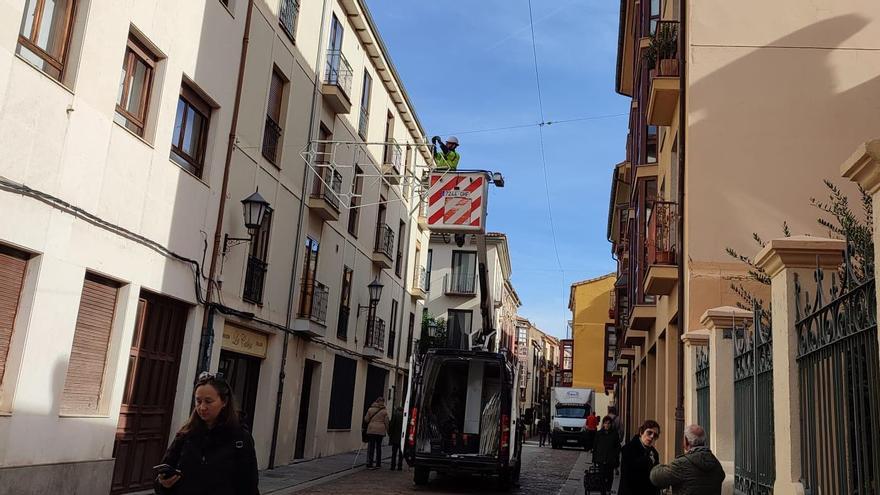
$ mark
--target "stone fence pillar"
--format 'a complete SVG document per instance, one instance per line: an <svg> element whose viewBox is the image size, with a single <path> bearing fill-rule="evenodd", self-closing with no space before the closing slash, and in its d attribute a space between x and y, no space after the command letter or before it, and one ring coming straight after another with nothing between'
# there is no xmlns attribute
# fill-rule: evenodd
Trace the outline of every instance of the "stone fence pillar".
<svg viewBox="0 0 880 495"><path fill-rule="evenodd" d="M684 344L684 394L685 420L686 426L692 424L698 423L695 374L697 365L695 351L696 347L703 347L708 346L709 340L709 332L704 329L699 329L686 332L681 337Z"/></svg>
<svg viewBox="0 0 880 495"><path fill-rule="evenodd" d="M774 488L774 495L804 495L804 489L801 483L801 448L797 353L798 341L795 330L796 316L796 302L795 281L796 277L805 282L812 280L817 266L828 271L834 271L842 262L846 241L806 236L795 236L771 240L756 256L754 263L771 277L774 413L776 478Z"/></svg>
<svg viewBox="0 0 880 495"><path fill-rule="evenodd" d="M841 175L856 183L870 194L875 205L880 205L880 139L876 139L860 145L852 156L840 166ZM875 256L875 260L880 260L880 229L875 228L873 232L873 240ZM875 280L880 272L880 263L875 263ZM878 299L878 309L880 309L880 299ZM877 337L880 338L880 332Z"/></svg>
<svg viewBox="0 0 880 495"><path fill-rule="evenodd" d="M732 493L734 478L734 418L732 405L734 398L734 376L733 369L734 347L733 333L735 327L750 326L753 318L752 312L734 306L723 306L707 310L701 317L701 324L705 326L709 334L710 426L710 447L728 474L721 493Z"/></svg>

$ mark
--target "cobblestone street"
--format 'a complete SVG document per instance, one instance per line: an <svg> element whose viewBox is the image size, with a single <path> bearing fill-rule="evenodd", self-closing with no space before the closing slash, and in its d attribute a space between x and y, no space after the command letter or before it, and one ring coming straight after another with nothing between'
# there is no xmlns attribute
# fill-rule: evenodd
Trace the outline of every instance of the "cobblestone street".
<svg viewBox="0 0 880 495"><path fill-rule="evenodd" d="M412 470L406 467L403 471L389 471L387 461L381 470L362 470L349 475L297 493L302 494L379 494L386 495L420 493L503 493L496 491L494 479L466 476L437 476L435 472L428 487L414 487ZM581 450L573 449L554 450L548 447L540 448L535 443L526 443L523 448L524 452L524 461L520 483L507 493L538 494L582 493L582 483L579 477L584 468L579 468L576 479L568 480L576 463L585 465L589 455Z"/></svg>

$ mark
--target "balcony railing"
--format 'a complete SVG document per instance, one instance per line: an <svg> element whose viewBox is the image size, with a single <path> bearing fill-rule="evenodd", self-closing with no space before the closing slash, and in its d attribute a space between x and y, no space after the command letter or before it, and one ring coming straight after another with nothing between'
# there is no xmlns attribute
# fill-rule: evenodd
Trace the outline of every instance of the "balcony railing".
<svg viewBox="0 0 880 495"><path fill-rule="evenodd" d="M360 137L365 140L367 139L367 135L369 116L369 112L367 108L361 106L360 110L358 132Z"/></svg>
<svg viewBox="0 0 880 495"><path fill-rule="evenodd" d="M451 295L475 295L475 277L471 274L453 272L452 276L448 275L444 275L444 294Z"/></svg>
<svg viewBox="0 0 880 495"><path fill-rule="evenodd" d="M418 290L427 291L427 269L423 266L416 267L413 279L413 287Z"/></svg>
<svg viewBox="0 0 880 495"><path fill-rule="evenodd" d="M384 337L385 339L385 321L378 317L374 317L372 322L368 321L367 333L366 336L364 346L381 351L383 351L385 346Z"/></svg>
<svg viewBox="0 0 880 495"><path fill-rule="evenodd" d="M243 299L250 302L258 304L262 304L265 275L267 271L268 264L264 261L253 256L249 256L247 265L243 295Z"/></svg>
<svg viewBox="0 0 880 495"><path fill-rule="evenodd" d="M345 306L340 306L339 311L337 326L337 338L343 340L347 340L347 335L350 312L350 308Z"/></svg>
<svg viewBox="0 0 880 495"><path fill-rule="evenodd" d="M333 85L339 87L346 95L350 97L351 91L353 71L349 63L340 50L329 50L327 56L325 74L324 80L325 84Z"/></svg>
<svg viewBox="0 0 880 495"><path fill-rule="evenodd" d="M677 204L670 202L654 202L648 221L647 248L647 265L659 264L666 265L672 265L676 264L677 224Z"/></svg>
<svg viewBox="0 0 880 495"><path fill-rule="evenodd" d="M282 133L282 129L279 124L275 122L271 116L267 115L265 124L262 148L262 153L265 158L274 164L277 163L278 154L278 150Z"/></svg>
<svg viewBox="0 0 880 495"><path fill-rule="evenodd" d="M397 144L395 139L389 137L389 144L385 144L384 163L392 166L396 170L400 170L402 163L402 159L403 155L401 146Z"/></svg>
<svg viewBox="0 0 880 495"><path fill-rule="evenodd" d="M340 203L339 199L342 187L342 175L337 171L333 170L328 166L317 165L316 171L317 171L314 182L311 195L317 198L322 198L326 201L338 212L340 208Z"/></svg>
<svg viewBox="0 0 880 495"><path fill-rule="evenodd" d="M282 0L280 8L279 21L282 27L290 38L295 37L297 19L299 12L299 0Z"/></svg>
<svg viewBox="0 0 880 495"><path fill-rule="evenodd" d="M302 302L298 316L301 318L307 318L319 324L324 325L326 321L327 308L328 304L329 290L324 284L314 280L304 280L302 286Z"/></svg>
<svg viewBox="0 0 880 495"><path fill-rule="evenodd" d="M394 231L390 226L383 224L377 225L376 238L374 250L375 252L380 253L386 256L390 259L394 258L393 248L394 246Z"/></svg>

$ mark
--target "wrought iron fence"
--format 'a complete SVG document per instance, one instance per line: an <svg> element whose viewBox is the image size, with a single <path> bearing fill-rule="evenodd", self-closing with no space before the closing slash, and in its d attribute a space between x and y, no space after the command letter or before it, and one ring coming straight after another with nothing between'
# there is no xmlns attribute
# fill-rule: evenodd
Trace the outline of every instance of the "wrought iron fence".
<svg viewBox="0 0 880 495"><path fill-rule="evenodd" d="M351 96L351 89L353 73L351 66L340 50L328 50L326 64L324 83L339 87L347 96Z"/></svg>
<svg viewBox="0 0 880 495"><path fill-rule="evenodd" d="M291 38L295 38L296 27L299 11L299 0L282 0L281 3L279 17L279 21L282 27Z"/></svg>
<svg viewBox="0 0 880 495"><path fill-rule="evenodd" d="M384 224L378 224L377 228L375 246L375 252L383 254L393 260L394 232L390 226Z"/></svg>
<svg viewBox="0 0 880 495"><path fill-rule="evenodd" d="M815 288L814 299L805 290L803 299L801 281L796 279L796 320L798 377L801 425L802 483L809 494L877 494L880 488L880 400L876 305L876 288L872 270L857 270L870 275L866 281L858 279L851 263L851 250L848 244L839 287L837 273L831 272L830 301L826 302L824 283L826 273L819 267L814 272Z"/></svg>
<svg viewBox="0 0 880 495"><path fill-rule="evenodd" d="M775 441L773 407L773 381L772 334L768 314L757 302L753 309L753 323L750 328L744 326L734 329L734 427L735 449L735 474L734 489L737 494L759 495L772 494L775 477Z"/></svg>
<svg viewBox="0 0 880 495"><path fill-rule="evenodd" d="M312 197L323 198L332 208L338 212L340 208L340 197L342 186L342 175L337 171L333 170L328 166L316 165L316 174L313 185L312 192Z"/></svg>
<svg viewBox="0 0 880 495"><path fill-rule="evenodd" d="M364 346L380 351L384 351L385 345L384 339L385 335L385 321L378 317L374 317L371 322L368 319L368 326Z"/></svg>
<svg viewBox="0 0 880 495"><path fill-rule="evenodd" d="M710 395L710 381L709 379L710 365L708 346L695 347L696 360L695 379L696 387L697 409L697 418L698 422L705 430L707 441L710 437L710 430L711 426L709 413Z"/></svg>
<svg viewBox="0 0 880 495"><path fill-rule="evenodd" d="M244 300L258 304L262 304L265 274L266 274L268 265L265 261L253 256L249 256L247 264L243 294Z"/></svg>
<svg viewBox="0 0 880 495"><path fill-rule="evenodd" d="M677 219L677 204L672 202L664 202L658 201L653 203L648 223L647 246L647 261L648 265L655 264L671 265L676 263L676 249L677 237L676 233Z"/></svg>
<svg viewBox="0 0 880 495"><path fill-rule="evenodd" d="M278 150L282 133L282 129L279 124L274 121L272 117L267 115L264 130L264 134L262 146L262 153L265 158L274 164L277 163L278 155Z"/></svg>

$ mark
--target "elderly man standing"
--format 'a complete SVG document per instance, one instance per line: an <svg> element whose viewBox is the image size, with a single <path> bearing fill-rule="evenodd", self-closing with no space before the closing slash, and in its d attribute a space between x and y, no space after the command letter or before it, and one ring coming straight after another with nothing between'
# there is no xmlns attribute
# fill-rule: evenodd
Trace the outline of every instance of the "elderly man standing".
<svg viewBox="0 0 880 495"><path fill-rule="evenodd" d="M685 453L679 456L667 465L658 465L653 468L650 474L651 483L662 490L671 486L673 495L720 495L722 483L725 478L725 473L720 463L706 444L707 440L704 429L698 425L689 425L685 431L683 441Z"/></svg>

